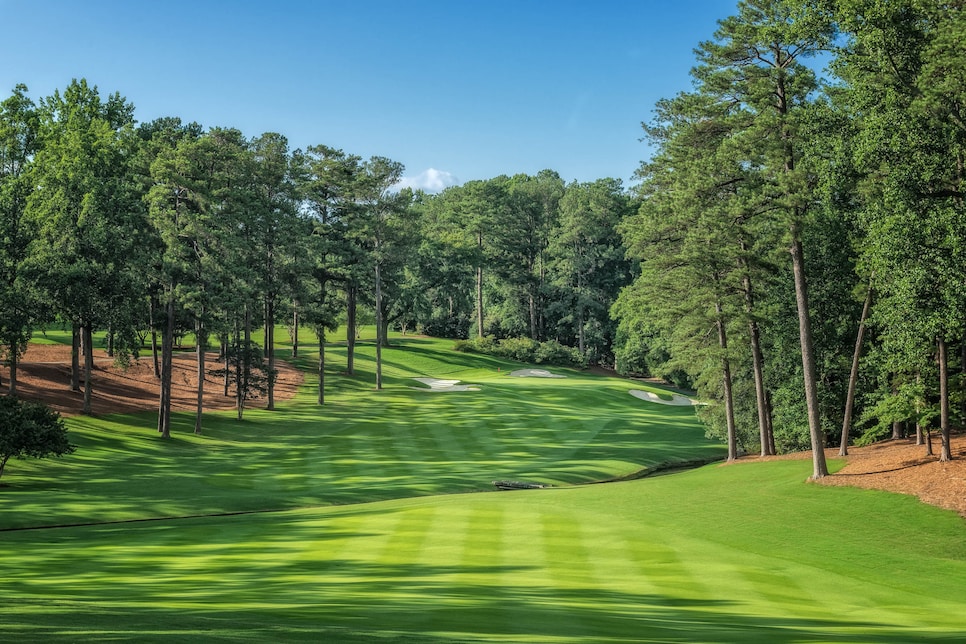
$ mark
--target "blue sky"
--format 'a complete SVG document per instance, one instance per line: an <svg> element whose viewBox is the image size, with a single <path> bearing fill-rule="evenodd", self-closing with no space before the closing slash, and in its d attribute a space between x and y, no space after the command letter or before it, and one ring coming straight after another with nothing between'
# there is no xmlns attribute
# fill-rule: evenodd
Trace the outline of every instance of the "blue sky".
<svg viewBox="0 0 966 644"><path fill-rule="evenodd" d="M105 95L117 91L134 104L139 122L170 115L209 126L237 127L249 138L271 130L287 136L293 148L323 143L361 156L382 155L404 163L413 185L431 188L454 182L554 169L568 182L617 177L628 183L647 150L639 123L650 119L655 101L690 88L689 70L694 63L693 48L714 33L717 20L734 12L736 0L626 1L449 0L294 1L0 0L0 94L5 98L16 83L25 83L35 101L83 76Z"/></svg>

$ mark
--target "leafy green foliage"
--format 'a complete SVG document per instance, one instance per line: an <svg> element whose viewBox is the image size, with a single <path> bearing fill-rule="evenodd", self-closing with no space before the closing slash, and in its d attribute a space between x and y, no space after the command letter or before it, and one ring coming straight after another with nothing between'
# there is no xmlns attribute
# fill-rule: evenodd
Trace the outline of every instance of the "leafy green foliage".
<svg viewBox="0 0 966 644"><path fill-rule="evenodd" d="M11 96L0 104L0 355L13 365L25 349L31 326L40 318L43 307L37 293L25 278L24 264L27 260L30 242L36 230L25 218L26 204L33 187L28 178L29 167L38 146L39 117L35 105L27 96L27 87L18 85ZM16 371L11 372L11 393L16 389Z"/></svg>
<svg viewBox="0 0 966 644"><path fill-rule="evenodd" d="M966 269L961 249L966 241L963 161L966 156L966 125L962 119L963 87L956 85L966 67L963 49L950 44L965 32L966 22L960 5L922 2L890 3L855 0L843 3L837 16L848 35L834 66L846 83L836 97L840 109L857 123L852 161L860 176L862 242L860 247L861 259L873 275L877 298L871 317L883 349L880 367L907 384L936 370L944 439L942 459L952 458L948 448L949 416L948 360L937 360L950 342L959 342L963 336L966 305L962 287ZM872 407L892 416L889 387L880 391L881 403Z"/></svg>
<svg viewBox="0 0 966 644"><path fill-rule="evenodd" d="M0 477L4 473L7 462L11 458L23 459L30 458L40 459L74 453L76 446L69 442L65 424L58 414L45 405L36 402L22 401L12 396L0 396Z"/></svg>
<svg viewBox="0 0 966 644"><path fill-rule="evenodd" d="M543 364L581 367L586 367L586 358L577 348L567 347L556 341L550 341L538 342L526 337L508 338L498 340L489 335L485 337L466 340L457 340L454 346L454 350L462 352L472 352L496 356L528 364Z"/></svg>

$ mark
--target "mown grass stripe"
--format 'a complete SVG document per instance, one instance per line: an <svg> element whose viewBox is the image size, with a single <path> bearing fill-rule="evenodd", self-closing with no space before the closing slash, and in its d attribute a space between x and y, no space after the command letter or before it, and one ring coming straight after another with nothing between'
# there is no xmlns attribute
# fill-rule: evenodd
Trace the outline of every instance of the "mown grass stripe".
<svg viewBox="0 0 966 644"><path fill-rule="evenodd" d="M14 462L0 491L0 528L78 521L160 520L62 529L3 532L0 547L0 638L26 641L177 640L236 641L545 642L579 644L654 641L965 641L962 590L966 585L966 543L963 519L890 494L806 485L809 463L783 462L721 467L632 482L576 487L568 484L612 477L647 465L721 454L721 447L706 441L692 411L645 403L626 395L627 382L568 372L568 379L512 380L494 369L507 363L488 358L454 355L442 341L406 337L392 350L385 392L373 392L371 356L360 355L357 377L340 377L333 362L327 406L319 409L309 389L273 413L254 410L239 424L230 413L207 415L204 436L191 436L191 414L178 415L173 441L157 440L153 413L69 421L81 451L60 461ZM408 390L411 375L447 375L481 382L484 391L457 396ZM562 487L548 490L479 494L452 494L491 487L494 478L539 479ZM257 510L313 506L345 504L265 514ZM165 516L255 513L167 520Z"/></svg>

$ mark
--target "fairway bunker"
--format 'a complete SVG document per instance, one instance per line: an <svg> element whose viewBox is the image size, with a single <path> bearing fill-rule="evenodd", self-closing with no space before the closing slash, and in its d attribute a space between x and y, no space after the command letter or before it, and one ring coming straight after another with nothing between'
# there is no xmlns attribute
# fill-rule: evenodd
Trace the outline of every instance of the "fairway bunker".
<svg viewBox="0 0 966 644"><path fill-rule="evenodd" d="M552 378L566 378L567 376L559 374L554 374L549 371L541 369L522 369L513 371L508 375L515 377L529 377Z"/></svg>
<svg viewBox="0 0 966 644"><path fill-rule="evenodd" d="M473 385L461 385L459 380L450 380L430 378L413 378L416 380L428 386L430 391L446 392L469 391L481 391L480 387ZM423 389L421 388L414 388L415 389Z"/></svg>
<svg viewBox="0 0 966 644"><path fill-rule="evenodd" d="M684 396L677 394L673 394L671 400L667 400L660 398L657 394L641 390L628 390L630 394L635 397L647 401L666 405L679 406L692 406L696 404L693 400Z"/></svg>

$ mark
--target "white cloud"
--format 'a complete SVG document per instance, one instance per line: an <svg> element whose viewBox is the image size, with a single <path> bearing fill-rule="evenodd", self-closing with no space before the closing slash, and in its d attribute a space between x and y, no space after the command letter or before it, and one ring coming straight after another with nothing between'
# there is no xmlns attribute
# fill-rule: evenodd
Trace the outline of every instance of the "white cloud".
<svg viewBox="0 0 966 644"><path fill-rule="evenodd" d="M439 170L433 168L429 168L418 175L414 177L403 177L397 185L397 188L411 188L415 190L422 190L428 193L438 193L448 187L456 185L460 183L455 176L448 172Z"/></svg>

